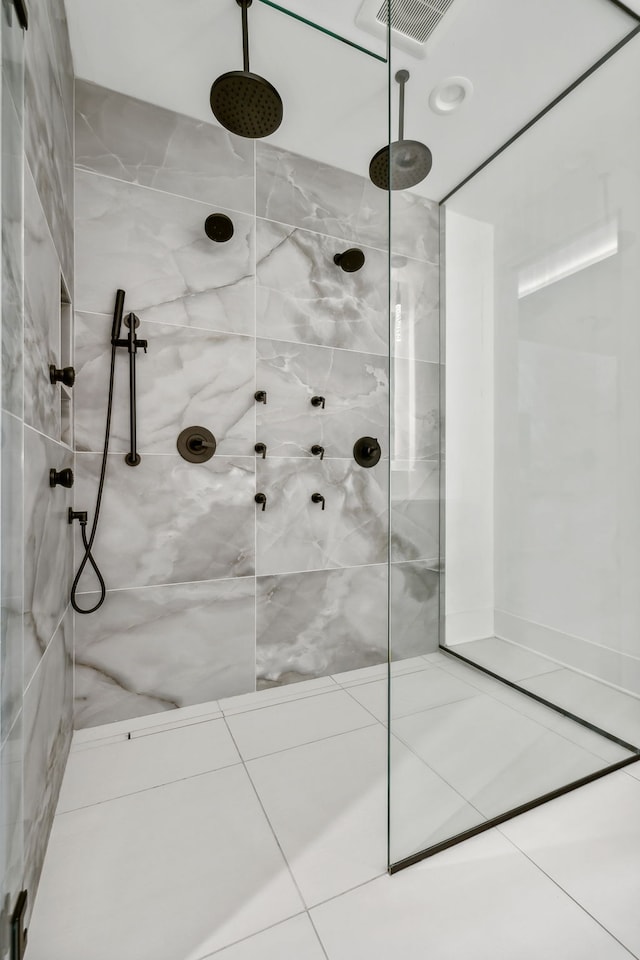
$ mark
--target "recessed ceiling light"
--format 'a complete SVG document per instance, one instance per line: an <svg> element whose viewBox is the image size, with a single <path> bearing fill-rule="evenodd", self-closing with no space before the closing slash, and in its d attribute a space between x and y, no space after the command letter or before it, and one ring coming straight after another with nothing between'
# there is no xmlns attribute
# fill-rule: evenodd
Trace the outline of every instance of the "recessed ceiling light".
<svg viewBox="0 0 640 960"><path fill-rule="evenodd" d="M443 115L451 114L473 95L473 85L469 79L461 76L454 76L444 80L433 89L429 97L429 105L434 112Z"/></svg>

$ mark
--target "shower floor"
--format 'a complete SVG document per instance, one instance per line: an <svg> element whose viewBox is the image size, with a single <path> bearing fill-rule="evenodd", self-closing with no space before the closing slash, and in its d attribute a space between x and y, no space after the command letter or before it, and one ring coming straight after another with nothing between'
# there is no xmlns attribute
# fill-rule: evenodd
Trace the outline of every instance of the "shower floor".
<svg viewBox="0 0 640 960"><path fill-rule="evenodd" d="M386 876L386 667L376 667L75 733L29 933L28 960L198 960L221 952L221 960L381 960L390 956L488 959L498 955L524 960L544 955L619 960L630 955L619 940L640 954L636 906L640 893L640 765L636 763L390 878ZM396 860L504 810L560 784L551 782L561 767L565 783L629 756L621 747L448 656L438 653L393 666L392 840ZM589 871L591 830L598 849L598 872Z"/></svg>

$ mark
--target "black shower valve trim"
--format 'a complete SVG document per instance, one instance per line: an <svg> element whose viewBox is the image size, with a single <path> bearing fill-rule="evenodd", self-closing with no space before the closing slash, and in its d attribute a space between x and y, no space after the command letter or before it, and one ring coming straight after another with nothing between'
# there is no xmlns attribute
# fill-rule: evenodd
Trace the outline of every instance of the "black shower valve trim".
<svg viewBox="0 0 640 960"><path fill-rule="evenodd" d="M266 405L267 401L267 392L263 390L259 390L254 393L254 398L258 403L262 403Z"/></svg>
<svg viewBox="0 0 640 960"><path fill-rule="evenodd" d="M267 445L261 442L257 442L254 447L255 452L263 458L261 459L266 459L267 449Z"/></svg>
<svg viewBox="0 0 640 960"><path fill-rule="evenodd" d="M49 364L49 377L51 384L55 384L60 381L65 386L69 388L73 387L75 382L75 370L73 366L68 366L60 369L56 368L55 364Z"/></svg>
<svg viewBox="0 0 640 960"><path fill-rule="evenodd" d="M314 444L311 448L311 452L313 456L319 456L320 460L324 460L325 448L318 444Z"/></svg>
<svg viewBox="0 0 640 960"><path fill-rule="evenodd" d="M325 397L321 396L313 396L310 401L311 405L317 408L318 406L325 410Z"/></svg>
<svg viewBox="0 0 640 960"><path fill-rule="evenodd" d="M261 506L263 513L266 508L267 498L265 494L260 492L255 495L254 499L257 504Z"/></svg>
<svg viewBox="0 0 640 960"><path fill-rule="evenodd" d="M72 488L74 481L74 476L73 472L69 467L58 471L53 467L49 472L49 484L52 488L60 485L66 488Z"/></svg>
<svg viewBox="0 0 640 960"><path fill-rule="evenodd" d="M322 510L325 511L325 497L321 494L316 492L312 494L311 499L313 503L322 503Z"/></svg>

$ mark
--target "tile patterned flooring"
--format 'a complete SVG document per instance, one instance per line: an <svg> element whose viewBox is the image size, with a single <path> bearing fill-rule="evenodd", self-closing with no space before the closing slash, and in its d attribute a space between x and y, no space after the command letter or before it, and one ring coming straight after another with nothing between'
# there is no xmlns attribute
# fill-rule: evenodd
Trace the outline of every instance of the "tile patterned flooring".
<svg viewBox="0 0 640 960"><path fill-rule="evenodd" d="M391 877L386 875L386 666L370 668L76 733L29 932L28 960L205 960L384 960L388 957L530 960L616 960L640 955L640 764L631 765ZM405 854L478 822L524 783L545 782L556 768L594 771L625 756L624 750L458 661L439 653L395 664L392 696L394 793L392 836L396 852ZM531 678L545 675L530 658L510 651L509 669Z"/></svg>

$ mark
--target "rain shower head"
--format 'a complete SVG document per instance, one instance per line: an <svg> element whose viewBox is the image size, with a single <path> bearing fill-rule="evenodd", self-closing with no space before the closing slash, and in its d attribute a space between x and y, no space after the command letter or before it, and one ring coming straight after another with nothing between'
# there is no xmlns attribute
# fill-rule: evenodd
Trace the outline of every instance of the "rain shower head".
<svg viewBox="0 0 640 960"><path fill-rule="evenodd" d="M212 112L224 128L237 135L247 138L256 139L268 136L277 130L282 121L283 115L282 99L273 85L259 75L251 73L249 68L248 17L247 10L254 0L235 0L242 9L243 52L244 70L227 72L216 79L211 88L210 101Z"/></svg>
<svg viewBox="0 0 640 960"><path fill-rule="evenodd" d="M433 160L431 151L426 145L418 141L404 139L404 87L410 76L409 71L401 70L396 73L395 78L400 85L399 134L398 140L380 149L371 160L369 170L370 179L379 188L385 190L403 190L414 186L426 178L431 169Z"/></svg>

